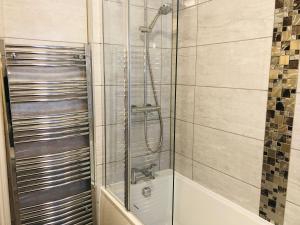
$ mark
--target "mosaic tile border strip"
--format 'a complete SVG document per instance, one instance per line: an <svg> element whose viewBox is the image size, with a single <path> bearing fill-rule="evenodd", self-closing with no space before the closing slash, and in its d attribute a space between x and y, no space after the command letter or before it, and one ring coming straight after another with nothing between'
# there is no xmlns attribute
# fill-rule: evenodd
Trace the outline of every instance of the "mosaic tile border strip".
<svg viewBox="0 0 300 225"><path fill-rule="evenodd" d="M300 52L300 0L275 0L275 17L273 35L273 41L268 94L267 113L265 133L263 168L262 174L261 193L259 215L263 218L277 225L283 225L284 221L284 217L286 200L291 143L295 106L296 94L298 75Z"/></svg>

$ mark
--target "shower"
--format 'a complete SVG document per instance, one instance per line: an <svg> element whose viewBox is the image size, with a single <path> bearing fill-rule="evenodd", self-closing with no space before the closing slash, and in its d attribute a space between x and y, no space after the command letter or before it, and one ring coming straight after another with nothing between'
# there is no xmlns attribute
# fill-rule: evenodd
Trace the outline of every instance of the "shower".
<svg viewBox="0 0 300 225"><path fill-rule="evenodd" d="M172 11L172 7L168 4L164 4L159 8L157 13L148 27L147 22L148 12L147 4L145 4L144 12L144 26L142 26L138 29L144 34L144 43L145 48L144 51L145 55L144 74L144 133L145 143L148 150L153 153L159 152L162 146L163 140L163 123L162 119L161 108L159 104L154 82L154 76L152 68L151 61L149 46L149 37L158 19L162 15L167 15ZM159 134L160 134L159 144L154 148L151 147L149 143L148 132L148 113L156 111L158 114L160 130ZM150 81L155 104L154 106L153 106L147 102L147 75L149 71Z"/></svg>

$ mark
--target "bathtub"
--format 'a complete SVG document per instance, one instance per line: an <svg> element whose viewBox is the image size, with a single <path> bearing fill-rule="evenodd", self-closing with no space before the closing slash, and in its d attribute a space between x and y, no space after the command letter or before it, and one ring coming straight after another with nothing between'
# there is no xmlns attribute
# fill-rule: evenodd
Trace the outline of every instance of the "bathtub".
<svg viewBox="0 0 300 225"><path fill-rule="evenodd" d="M270 225L272 224L264 220L257 215L245 209L214 192L187 178L175 172L174 213L174 225ZM151 181L139 183L131 186L131 203L132 212L127 212L115 198L111 196L106 189L103 194L118 206L120 213L130 222L127 224L164 225L172 225L172 187L173 183L172 174L172 170L165 170L157 173L157 178ZM123 197L122 189L124 184L118 183L113 186L115 194L119 197ZM142 189L149 186L152 190L151 196L146 198L142 195ZM134 221L129 218L135 218ZM107 225L113 225L112 223Z"/></svg>

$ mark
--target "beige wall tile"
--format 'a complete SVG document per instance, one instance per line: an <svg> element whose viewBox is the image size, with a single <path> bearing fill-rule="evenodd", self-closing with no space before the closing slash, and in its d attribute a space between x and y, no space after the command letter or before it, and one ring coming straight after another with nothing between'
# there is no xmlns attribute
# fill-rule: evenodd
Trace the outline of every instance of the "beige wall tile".
<svg viewBox="0 0 300 225"><path fill-rule="evenodd" d="M267 92L263 91L220 88L196 87L195 96L195 123L209 127L215 128L239 134L263 140L264 139L266 107L267 101Z"/></svg>
<svg viewBox="0 0 300 225"><path fill-rule="evenodd" d="M94 86L93 89L93 96L94 106L93 104L94 110L94 120L95 126L99 126L104 125L104 90L103 86Z"/></svg>
<svg viewBox="0 0 300 225"><path fill-rule="evenodd" d="M216 45L198 46L197 49L197 67L196 84L199 86L208 86L225 87L240 88L268 90L268 83L271 54L271 50L272 38L265 38L256 40L226 43Z"/></svg>
<svg viewBox="0 0 300 225"><path fill-rule="evenodd" d="M294 121L292 137L292 148L300 150L300 94L298 93L297 92L296 101L295 110ZM298 86L298 90L300 88L299 84ZM300 80L299 78L298 80Z"/></svg>
<svg viewBox="0 0 300 225"><path fill-rule="evenodd" d="M198 40L197 44L200 45L214 43L224 42L262 37L272 36L274 13L274 0L251 0L253 1L245 0L230 0L232 1L224 0L214 0L204 4L200 4L198 7Z"/></svg>
<svg viewBox="0 0 300 225"><path fill-rule="evenodd" d="M194 148L193 155L195 160L216 169L255 186L260 188L261 182L261 176L263 156L263 141L253 139L221 131L197 125L194 125Z"/></svg>
<svg viewBox="0 0 300 225"><path fill-rule="evenodd" d="M220 194L225 197L238 204L256 214L258 214L258 210L260 197L260 189L249 185L242 182L224 174L195 162L194 161L193 172L193 177L195 181L215 192Z"/></svg>
<svg viewBox="0 0 300 225"><path fill-rule="evenodd" d="M92 66L92 71L93 81L93 85L104 85L104 81L103 64L103 45L101 44L91 44L91 48Z"/></svg>
<svg viewBox="0 0 300 225"><path fill-rule="evenodd" d="M196 52L196 47L190 47L188 48L182 48L178 49L178 53L177 76L177 84L193 85L195 84L196 66L196 56L197 50Z"/></svg>
<svg viewBox="0 0 300 225"><path fill-rule="evenodd" d="M286 205L285 214L284 225L299 225L300 223L300 216L299 218L300 212L300 206L298 206L289 202L288 201Z"/></svg>
<svg viewBox="0 0 300 225"><path fill-rule="evenodd" d="M173 22L175 23L175 21L173 21L173 16L172 13L167 14L169 15L164 15L162 18L162 31L161 29L162 35L162 42L161 47L164 48L172 48L172 41L173 35L172 37L173 26ZM176 11L176 7L172 6L174 11L175 9Z"/></svg>
<svg viewBox="0 0 300 225"><path fill-rule="evenodd" d="M193 124L191 123L186 122L178 120L176 120L176 127L175 146L175 151L188 158L192 158L193 156L193 135L194 137L193 130Z"/></svg>
<svg viewBox="0 0 300 225"><path fill-rule="evenodd" d="M122 4L116 2L108 1L103 1L103 7L104 19L103 23L104 27L103 29L104 35L104 43L115 44L121 44L119 45L125 44L126 37L125 30L126 26L125 22L126 17L125 12L125 6Z"/></svg>
<svg viewBox="0 0 300 225"><path fill-rule="evenodd" d="M105 74L104 72L105 80L105 84L108 85L120 85L124 84L124 75L125 77L124 68L124 59L123 61L124 53L124 48L122 45L118 45L104 44L104 52L105 56L103 60L104 62L105 68L104 66Z"/></svg>
<svg viewBox="0 0 300 225"><path fill-rule="evenodd" d="M183 8L194 6L196 5L198 0L179 0L179 8L181 9L185 9Z"/></svg>
<svg viewBox="0 0 300 225"><path fill-rule="evenodd" d="M95 128L95 135L94 139L95 141L94 145L96 165L100 165L104 163L104 159L103 157L105 145L104 146L105 138L104 134L105 130L105 127L103 126L99 126Z"/></svg>
<svg viewBox="0 0 300 225"><path fill-rule="evenodd" d="M290 160L289 175L288 181L287 200L300 206L300 151L292 149Z"/></svg>
<svg viewBox="0 0 300 225"><path fill-rule="evenodd" d="M179 17L178 38L178 43L179 47L195 46L196 45L197 33L197 8L195 5L194 7L188 8L180 11L179 13Z"/></svg>
<svg viewBox="0 0 300 225"><path fill-rule="evenodd" d="M3 0L0 0L0 38L4 37L4 17L3 12L4 14L3 9Z"/></svg>
<svg viewBox="0 0 300 225"><path fill-rule="evenodd" d="M170 169L171 167L170 168L172 158L171 157L171 152L169 151L165 151L161 153L160 158L160 162L159 169L161 170Z"/></svg>
<svg viewBox="0 0 300 225"><path fill-rule="evenodd" d="M191 179L192 179L193 174L192 167L192 160L181 155L176 153L175 156L175 170L181 174Z"/></svg>
<svg viewBox="0 0 300 225"><path fill-rule="evenodd" d="M163 118L170 117L171 117L171 90L171 85L162 85L160 86L161 90L161 110L162 116Z"/></svg>
<svg viewBox="0 0 300 225"><path fill-rule="evenodd" d="M54 0L56 1L41 0L37 1L33 0L4 0L5 31L5 36L8 37L31 39L72 42L87 42L87 16L86 1L82 0Z"/></svg>
<svg viewBox="0 0 300 225"><path fill-rule="evenodd" d="M125 149L124 130L124 126L123 124L119 124L117 125L107 125L106 128L106 162L111 162L120 161L125 159Z"/></svg>
<svg viewBox="0 0 300 225"><path fill-rule="evenodd" d="M105 86L105 93L106 99L105 104L105 108L104 107L101 109L105 109L105 119L106 124L112 124L123 123L124 121L124 108L125 110L124 101L124 87L122 86Z"/></svg>
<svg viewBox="0 0 300 225"><path fill-rule="evenodd" d="M104 164L102 165L97 165L95 169L96 169L96 185L97 187L101 187L104 184L103 175ZM97 198L97 202L99 199L100 198Z"/></svg>
<svg viewBox="0 0 300 225"><path fill-rule="evenodd" d="M171 84L172 82L172 50L170 49L162 49L162 59L161 66L162 64L161 77L161 83L164 84Z"/></svg>
<svg viewBox="0 0 300 225"><path fill-rule="evenodd" d="M177 101L176 106L176 118L190 122L193 122L194 110L194 86L187 86L179 85L177 86L176 101Z"/></svg>
<svg viewBox="0 0 300 225"><path fill-rule="evenodd" d="M102 23L102 0L87 0L88 2L88 32L89 37L88 38L90 43L101 43L103 42Z"/></svg>

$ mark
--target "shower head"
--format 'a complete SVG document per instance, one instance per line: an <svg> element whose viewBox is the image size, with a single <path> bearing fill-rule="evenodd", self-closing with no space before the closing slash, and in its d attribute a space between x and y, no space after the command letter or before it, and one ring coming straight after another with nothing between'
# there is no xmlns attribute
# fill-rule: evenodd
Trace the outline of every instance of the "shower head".
<svg viewBox="0 0 300 225"><path fill-rule="evenodd" d="M162 15L166 15L170 13L172 10L172 8L170 4L164 4L159 8L158 13L158 14Z"/></svg>
<svg viewBox="0 0 300 225"><path fill-rule="evenodd" d="M172 10L172 8L170 4L163 4L158 10L157 14L156 15L150 24L149 27L145 27L143 26L139 28L141 32L146 33L150 33L154 27L159 17L159 16L164 15L165 15L169 14Z"/></svg>

